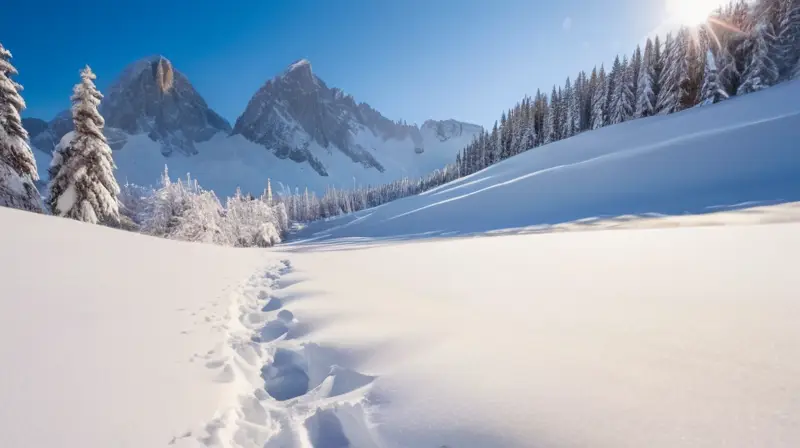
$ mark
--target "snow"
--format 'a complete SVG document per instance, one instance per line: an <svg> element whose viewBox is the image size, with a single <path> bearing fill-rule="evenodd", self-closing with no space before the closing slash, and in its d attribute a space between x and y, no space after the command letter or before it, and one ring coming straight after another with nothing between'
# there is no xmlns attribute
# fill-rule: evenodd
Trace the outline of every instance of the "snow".
<svg viewBox="0 0 800 448"><path fill-rule="evenodd" d="M750 201L800 201L800 155L796 144L800 137L800 83L794 81L758 93L728 100L711 107L697 108L676 114L641 119L589 132L526 152L481 171L415 197L406 198L376 209L366 210L325 222L313 223L298 235L297 239L359 237L397 238L402 235L471 235L502 229L557 224L588 218L650 213L669 215L704 212L708 206L726 205Z"/></svg>
<svg viewBox="0 0 800 448"><path fill-rule="evenodd" d="M310 66L310 62L306 59L300 59L294 63L289 66L286 71L290 72L296 69L306 66Z"/></svg>
<svg viewBox="0 0 800 448"><path fill-rule="evenodd" d="M240 135L229 136L219 133L206 142L197 143L198 154L187 156L176 152L165 158L161 153L160 144L151 140L145 135L128 136L127 141L121 149L112 151L116 166L115 175L120 185L128 182L145 186L156 184L166 163L171 172L182 177L187 173L198 179L204 187L213 190L222 196L232 196L238 186L242 191L257 194L266 188L267 178L271 179L276 192L308 188L321 196L328 187L349 188L356 186L378 185L405 177L420 177L455 161L456 154L468 144L474 134L466 133L442 142L433 133L423 129L425 152L419 155L414 152L415 145L411 139L391 139L385 141L371 132L362 130L354 136L354 142L368 149L387 170L383 173L354 162L339 150L330 151L312 142L309 148L324 164L329 173L327 177L319 176L308 163L297 163L287 159L280 159L264 147L247 140ZM38 150L34 153L40 175L46 179L52 155Z"/></svg>
<svg viewBox="0 0 800 448"><path fill-rule="evenodd" d="M65 212L71 210L74 206L77 198L76 185L73 183L66 188L62 194L58 199L56 203L58 210L61 210Z"/></svg>
<svg viewBox="0 0 800 448"><path fill-rule="evenodd" d="M427 193L306 227L294 243L267 250L232 249L162 240L48 216L1 209L0 254L0 315L10 317L0 328L0 429L8 446L150 446L250 448L257 447L492 447L547 446L638 447L797 446L800 442L800 303L796 270L800 248L800 201L800 157L795 144L800 132L800 84L793 83L703 108L611 126L539 148Z"/></svg>
<svg viewBox="0 0 800 448"><path fill-rule="evenodd" d="M133 446L166 446L171 439L187 432L199 433L196 426L212 419L215 412L237 404L237 394L242 384L214 382L219 370L206 367L206 363L230 357L228 320L234 294L247 295L245 280L257 270L270 267L273 258L262 252L232 250L208 245L178 243L75 222L70 220L2 208L0 214L3 228L19 230L0 232L2 293L0 297L0 315L5 316L0 334L0 352L4 360L0 369L0 420L5 445L19 447L81 446L86 447Z"/></svg>

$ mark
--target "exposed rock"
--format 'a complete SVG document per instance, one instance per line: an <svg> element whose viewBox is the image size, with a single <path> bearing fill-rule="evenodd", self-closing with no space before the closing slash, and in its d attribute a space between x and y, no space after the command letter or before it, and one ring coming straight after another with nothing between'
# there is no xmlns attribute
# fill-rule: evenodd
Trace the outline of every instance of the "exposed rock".
<svg viewBox="0 0 800 448"><path fill-rule="evenodd" d="M206 141L219 132L231 133L230 124L210 108L184 75L175 69L169 61L160 55L140 60L126 67L118 79L109 88L99 107L106 124L104 132L112 149L117 150L122 148L127 140L127 135L146 134L153 140L160 143L163 155L168 156L177 151L187 155L197 154L194 143ZM73 129L71 111L66 109L49 122L46 130L39 130L31 139L34 146L43 151L51 153L61 137ZM39 120L31 123L38 130Z"/></svg>
<svg viewBox="0 0 800 448"><path fill-rule="evenodd" d="M279 157L292 159L299 162L308 161L320 175L326 175L324 167L309 149L311 141L330 151L337 150L342 152L355 162L382 172L384 168L375 156L353 138L360 132L368 130L385 141L390 139L401 140L410 139L413 143L413 150L418 154L424 152L424 140L418 127L390 120L365 103L356 103L353 97L336 88L330 88L312 72L311 64L306 60L300 60L291 65L280 75L268 81L251 99L245 111L236 121L233 132L262 145L271 150ZM436 127L441 142L464 131L459 122L450 120L446 122L429 122L431 126ZM479 126L463 124L467 126L481 130Z"/></svg>

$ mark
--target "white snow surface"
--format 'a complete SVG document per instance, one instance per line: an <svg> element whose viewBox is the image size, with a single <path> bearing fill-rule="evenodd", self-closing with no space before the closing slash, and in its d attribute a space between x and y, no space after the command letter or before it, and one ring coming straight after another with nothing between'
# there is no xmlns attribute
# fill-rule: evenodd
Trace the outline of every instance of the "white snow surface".
<svg viewBox="0 0 800 448"><path fill-rule="evenodd" d="M798 199L800 84L794 83L697 110L610 127L527 153L426 194L305 228L307 239L268 250L245 250L168 241L15 210L1 209L0 296L0 401L4 444L17 447L81 446L273 448L392 447L783 447L800 445L800 299L796 269L800 252L800 204ZM480 238L443 238L479 234Z"/></svg>
<svg viewBox="0 0 800 448"><path fill-rule="evenodd" d="M128 136L125 145L112 153L117 169L114 174L121 185L127 182L145 186L157 184L166 164L174 175L184 176L188 173L199 181L204 188L213 190L221 196L232 196L238 186L244 192L259 193L265 189L269 177L276 193L297 189L301 192L307 187L321 196L328 187L349 188L356 186L379 185L406 177L420 177L455 161L456 154L468 144L477 130L471 128L469 132L442 141L428 129L423 129L424 153L416 154L414 142L410 138L385 140L362 128L354 136L354 143L368 149L385 168L383 173L356 163L336 148L325 149L314 142L309 143L311 152L326 166L329 176L322 177L307 163L297 163L291 160L278 158L269 150L238 135L228 136L220 132L208 141L195 144L199 154L188 156L176 153L168 157L162 156L160 144L151 140L144 134ZM51 155L37 150L35 156L39 171L46 179Z"/></svg>

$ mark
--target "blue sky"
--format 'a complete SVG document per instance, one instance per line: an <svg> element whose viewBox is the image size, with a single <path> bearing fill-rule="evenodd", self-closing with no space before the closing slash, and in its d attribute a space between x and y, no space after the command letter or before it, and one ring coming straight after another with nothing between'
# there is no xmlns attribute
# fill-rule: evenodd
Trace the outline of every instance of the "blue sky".
<svg viewBox="0 0 800 448"><path fill-rule="evenodd" d="M100 1L78 0L41 0L34 2L13 0L0 17L0 42L12 52L29 109L23 115L49 119L69 105L68 99L81 67L88 63L97 72L100 90L108 86L125 65L150 54L163 54L185 73L210 106L233 123L257 88L296 59L309 58L315 72L330 86L339 87L382 112L386 117L420 123L426 119L454 118L487 126L525 94L540 88L548 92L554 83L562 84L566 76L613 59L615 53L630 52L643 37L664 24L664 0L556 1L510 0L316 0L235 0L228 2L173 0Z"/></svg>

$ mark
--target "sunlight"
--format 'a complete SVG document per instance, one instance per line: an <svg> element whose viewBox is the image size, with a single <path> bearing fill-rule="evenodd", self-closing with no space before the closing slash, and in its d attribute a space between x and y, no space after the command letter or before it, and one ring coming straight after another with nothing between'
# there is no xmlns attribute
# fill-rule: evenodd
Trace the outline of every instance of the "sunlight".
<svg viewBox="0 0 800 448"><path fill-rule="evenodd" d="M690 26L700 24L705 22L711 12L720 4L720 0L666 0L666 11L669 18L681 24Z"/></svg>

